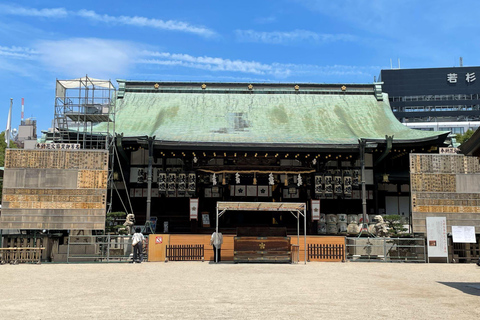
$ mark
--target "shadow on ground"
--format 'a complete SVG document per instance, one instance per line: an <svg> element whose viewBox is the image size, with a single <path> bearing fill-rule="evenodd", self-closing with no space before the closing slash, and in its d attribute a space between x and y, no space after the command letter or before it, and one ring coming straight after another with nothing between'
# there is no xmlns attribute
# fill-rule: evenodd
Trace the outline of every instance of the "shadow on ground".
<svg viewBox="0 0 480 320"><path fill-rule="evenodd" d="M480 282L474 283L476 282L438 282L441 284L454 288L463 292L467 294L478 296L480 296Z"/></svg>

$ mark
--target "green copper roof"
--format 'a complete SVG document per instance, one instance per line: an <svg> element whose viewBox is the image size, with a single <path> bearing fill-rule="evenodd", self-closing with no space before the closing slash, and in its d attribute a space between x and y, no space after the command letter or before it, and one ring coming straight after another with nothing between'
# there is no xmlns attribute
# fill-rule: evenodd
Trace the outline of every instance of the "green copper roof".
<svg viewBox="0 0 480 320"><path fill-rule="evenodd" d="M236 92L231 88L211 92L199 90L142 90L138 88L128 90L128 81L126 90L122 90L125 84L120 83L119 97L116 102L116 133L123 133L124 137L155 136L155 140L183 144L211 144L230 145L243 144L250 145L277 144L294 146L299 145L357 145L359 139L385 139L385 135L394 136L394 142L414 142L420 140L433 140L445 133L421 131L410 129L400 123L393 114L385 94L375 95L372 84L369 90L365 90L365 85L355 95L338 92L315 92L304 94L287 93L281 90L258 92Z"/></svg>

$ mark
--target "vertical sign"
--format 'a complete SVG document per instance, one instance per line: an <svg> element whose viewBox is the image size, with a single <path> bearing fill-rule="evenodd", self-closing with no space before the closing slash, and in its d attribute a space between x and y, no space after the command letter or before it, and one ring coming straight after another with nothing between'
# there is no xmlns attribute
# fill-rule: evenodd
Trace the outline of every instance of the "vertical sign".
<svg viewBox="0 0 480 320"><path fill-rule="evenodd" d="M428 257L444 257L448 259L447 232L446 217L426 217Z"/></svg>
<svg viewBox="0 0 480 320"><path fill-rule="evenodd" d="M202 213L202 223L203 227L210 227L210 223L209 214L207 211L206 213Z"/></svg>
<svg viewBox="0 0 480 320"><path fill-rule="evenodd" d="M198 218L198 205L199 199L197 198L190 198L190 220L197 220Z"/></svg>
<svg viewBox="0 0 480 320"><path fill-rule="evenodd" d="M320 200L313 200L312 198L311 203L311 211L312 221L319 220L320 220Z"/></svg>

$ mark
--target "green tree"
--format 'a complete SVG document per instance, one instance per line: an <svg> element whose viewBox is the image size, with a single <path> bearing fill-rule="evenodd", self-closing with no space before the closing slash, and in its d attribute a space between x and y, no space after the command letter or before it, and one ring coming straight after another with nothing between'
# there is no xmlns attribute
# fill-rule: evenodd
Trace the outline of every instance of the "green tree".
<svg viewBox="0 0 480 320"><path fill-rule="evenodd" d="M124 212L109 212L111 213L107 213L105 224L105 230L108 234L108 232L112 232L116 234L127 234L127 231L124 230L125 226L123 225L123 221L125 221L126 213Z"/></svg>
<svg viewBox="0 0 480 320"><path fill-rule="evenodd" d="M6 146L5 137L5 133L4 131L0 133L0 167L4 167L5 159L5 152ZM1 203L3 184L3 178L0 178L0 201ZM14 141L10 141L10 148L17 148L17 146Z"/></svg>
<svg viewBox="0 0 480 320"><path fill-rule="evenodd" d="M386 215L383 217L385 222L387 223L388 231L388 235L391 237L398 237L401 235L405 236L404 235L407 230L404 226L403 222L402 221L402 216L398 215Z"/></svg>
<svg viewBox="0 0 480 320"><path fill-rule="evenodd" d="M471 129L469 129L463 134L457 134L456 137L456 142L460 144L462 144L466 141L473 135L475 131Z"/></svg>

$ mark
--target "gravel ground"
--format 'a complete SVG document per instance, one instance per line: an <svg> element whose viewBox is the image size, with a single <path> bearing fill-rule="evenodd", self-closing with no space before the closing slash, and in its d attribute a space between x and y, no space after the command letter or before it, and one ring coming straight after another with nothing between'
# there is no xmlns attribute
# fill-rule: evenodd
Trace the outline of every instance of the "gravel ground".
<svg viewBox="0 0 480 320"><path fill-rule="evenodd" d="M6 265L0 266L0 319L240 319L470 319L478 319L480 315L480 268L473 264L399 264L377 263L329 263L311 262L306 265L272 264L245 264L197 262L181 262L153 263L137 264L70 264Z"/></svg>

